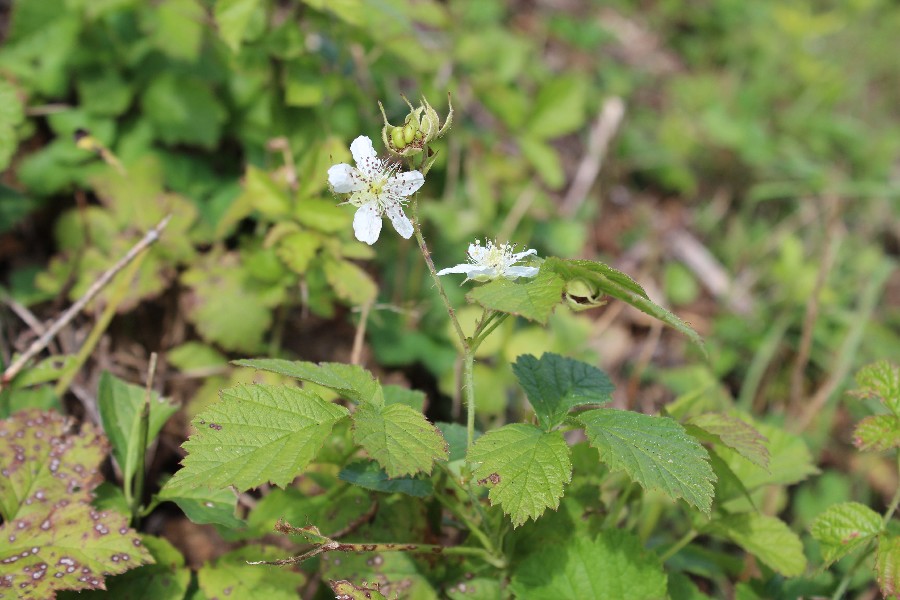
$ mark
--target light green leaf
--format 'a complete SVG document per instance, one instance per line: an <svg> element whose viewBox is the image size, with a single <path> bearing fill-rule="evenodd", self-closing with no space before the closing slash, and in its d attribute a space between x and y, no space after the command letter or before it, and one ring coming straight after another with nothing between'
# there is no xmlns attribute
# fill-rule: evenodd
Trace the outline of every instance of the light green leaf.
<svg viewBox="0 0 900 600"><path fill-rule="evenodd" d="M580 536L572 538L565 546L547 545L524 560L514 571L510 587L515 597L533 600L558 600L562 598L599 598L621 600L661 600L667 598L667 578L657 557L644 549L636 536L627 532L613 529L604 531L594 540Z"/></svg>
<svg viewBox="0 0 900 600"><path fill-rule="evenodd" d="M235 516L237 504L237 497L232 489L211 489L206 486L196 486L183 479L170 478L160 491L156 498L159 502L170 501L175 503L194 524L215 524L234 529L245 525L244 521Z"/></svg>
<svg viewBox="0 0 900 600"><path fill-rule="evenodd" d="M798 536L782 521L777 518L755 513L728 516L713 522L705 530L729 539L748 552L752 554L773 570L787 577L800 576L805 570L807 561L803 552L803 546Z"/></svg>
<svg viewBox="0 0 900 600"><path fill-rule="evenodd" d="M419 412L423 412L426 398L425 394L418 390L414 390L397 385L383 385L384 401L386 405L395 404L404 404Z"/></svg>
<svg viewBox="0 0 900 600"><path fill-rule="evenodd" d="M153 13L156 21L156 27L152 37L154 45L161 52L175 59L193 62L199 57L207 18L204 4L196 0L165 0L158 5Z"/></svg>
<svg viewBox="0 0 900 600"><path fill-rule="evenodd" d="M167 71L152 79L142 98L144 113L153 125L159 139L168 144L193 144L211 150L218 144L227 115L227 111L210 85L201 79L179 75Z"/></svg>
<svg viewBox="0 0 900 600"><path fill-rule="evenodd" d="M556 137L576 131L585 124L585 111L588 88L587 82L583 77L573 74L552 78L539 90L534 110L528 119L527 126L528 133L535 137L544 139Z"/></svg>
<svg viewBox="0 0 900 600"><path fill-rule="evenodd" d="M530 519L537 519L548 508L557 508L565 486L571 481L572 468L569 449L560 432L545 432L535 426L524 424L510 424L486 433L468 450L467 461L474 467L473 476L481 485L491 485L489 497L492 504L499 504L505 513L509 515L515 528Z"/></svg>
<svg viewBox="0 0 900 600"><path fill-rule="evenodd" d="M427 497L433 493L433 486L430 480L419 479L407 477L390 478L387 474L376 462L368 461L355 461L344 468L339 474L340 479L364 488L385 493L399 492L416 497Z"/></svg>
<svg viewBox="0 0 900 600"><path fill-rule="evenodd" d="M542 268L534 279L512 281L505 279L498 279L475 288L466 296L469 301L478 303L486 308L516 315L545 324L556 305L560 303L562 298L563 281L553 273Z"/></svg>
<svg viewBox="0 0 900 600"><path fill-rule="evenodd" d="M4 171L8 165L18 145L18 141L15 128L24 121L24 109L15 87L8 81L0 80L0 171Z"/></svg>
<svg viewBox="0 0 900 600"><path fill-rule="evenodd" d="M642 287L625 274L599 262L584 260L568 260L550 256L544 263L542 270L546 269L557 273L565 283L578 280L586 285L596 285L599 291L622 301L674 328L685 335L698 346L705 351L702 339L690 326L668 310L650 301Z"/></svg>
<svg viewBox="0 0 900 600"><path fill-rule="evenodd" d="M373 301L377 295L377 286L369 275L357 265L349 261L341 259L327 258L323 263L325 277L337 296L342 300L352 306L361 306Z"/></svg>
<svg viewBox="0 0 900 600"><path fill-rule="evenodd" d="M140 440L141 418L146 392L144 388L126 383L105 371L100 380L98 395L98 404L103 427L113 447L113 454L122 470L125 486L130 486L137 469L139 458L147 449L139 447ZM147 444L152 443L167 420L178 410L178 406L167 401L154 392L151 393Z"/></svg>
<svg viewBox="0 0 900 600"><path fill-rule="evenodd" d="M864 546L873 538L881 533L883 529L882 516L863 504L855 502L844 502L830 507L816 518L810 527L810 532L820 543L823 557L827 564L834 562Z"/></svg>
<svg viewBox="0 0 900 600"><path fill-rule="evenodd" d="M558 152L552 145L534 137L523 136L518 141L521 152L547 187L552 190L560 190L565 182L565 172Z"/></svg>
<svg viewBox="0 0 900 600"><path fill-rule="evenodd" d="M246 28L252 14L260 4L260 0L216 0L214 12L215 19L220 35L227 45L234 51L239 51Z"/></svg>
<svg viewBox="0 0 900 600"><path fill-rule="evenodd" d="M531 355L520 355L511 367L534 409L542 428L547 431L562 423L572 407L588 404L604 404L610 401L614 386L604 372L589 364L552 353L544 353L539 360Z"/></svg>
<svg viewBox="0 0 900 600"><path fill-rule="evenodd" d="M294 272L300 274L306 273L310 262L315 256L322 243L321 238L314 233L306 231L288 234L279 241L276 247L276 252L279 258Z"/></svg>
<svg viewBox="0 0 900 600"><path fill-rule="evenodd" d="M388 598L381 593L377 584L373 587L366 585L358 586L346 580L330 580L329 584L337 598L344 600L388 600Z"/></svg>
<svg viewBox="0 0 900 600"><path fill-rule="evenodd" d="M855 392L859 396L878 399L900 419L900 368L886 361L882 360L864 367L858 371L855 378L860 389Z"/></svg>
<svg viewBox="0 0 900 600"><path fill-rule="evenodd" d="M348 230L352 222L352 213L338 206L334 202L315 199L304 199L296 203L293 215L297 222L323 233L335 233ZM368 245L358 244L368 249Z"/></svg>
<svg viewBox="0 0 900 600"><path fill-rule="evenodd" d="M232 551L204 564L197 573L199 588L207 598L233 598L237 599L264 598L268 600L295 600L299 597L299 590L306 580L304 574L281 567L266 565L248 565L247 561L276 560L288 557L290 552L274 546L257 544L248 546Z"/></svg>
<svg viewBox="0 0 900 600"><path fill-rule="evenodd" d="M261 359L244 359L233 361L235 365L272 372L304 381L337 391L342 397L357 403L371 403L382 406L384 402L381 388L370 372L359 366L341 363L316 363L263 358Z"/></svg>
<svg viewBox="0 0 900 600"><path fill-rule="evenodd" d="M875 570L877 579L882 595L887 599L896 599L900 594L900 536L884 536L879 541L876 556Z"/></svg>
<svg viewBox="0 0 900 600"><path fill-rule="evenodd" d="M647 489L659 489L674 499L681 498L708 514L710 510L714 492L713 485L715 478L706 450L675 421L666 417L654 417L634 412L609 409L597 409L582 413L578 418L585 426L585 432L591 445L599 450L601 461L614 470L622 469L634 480Z"/></svg>
<svg viewBox="0 0 900 600"><path fill-rule="evenodd" d="M244 193L235 201L241 203L245 202L264 216L275 219L282 218L289 214L291 210L291 200L286 191L281 187L264 171L251 165L247 167L244 183Z"/></svg>
<svg viewBox="0 0 900 600"><path fill-rule="evenodd" d="M221 401L211 406L191 421L196 431L182 446L188 453L183 462L184 467L175 474L171 485L176 488L189 485L222 488L232 485L242 491L270 482L283 487L301 473L318 452L336 422L349 413L345 408L325 401L316 395L297 388L257 384L238 386L221 391Z"/></svg>
<svg viewBox="0 0 900 600"><path fill-rule="evenodd" d="M818 472L810 452L803 439L779 428L762 423L754 423L755 427L768 439L769 461L767 469L752 463L732 449L725 447L718 448L718 453L751 492L762 486L771 484L786 485L797 483Z"/></svg>
<svg viewBox="0 0 900 600"><path fill-rule="evenodd" d="M404 404L394 404L383 406L366 403L360 405L353 415L354 441L365 449L385 470L389 477L393 478L420 472L431 473L435 460L446 460L448 456L448 447L438 429L425 418L423 414Z"/></svg>
<svg viewBox="0 0 900 600"><path fill-rule="evenodd" d="M722 444L732 449L751 462L765 469L769 466L769 452L765 445L768 440L755 428L739 418L720 413L705 413L689 419L688 424L700 429L708 435L700 437L705 441Z"/></svg>
<svg viewBox="0 0 900 600"><path fill-rule="evenodd" d="M859 450L879 452L900 447L900 418L892 414L883 414L863 418L856 426L854 430L853 443Z"/></svg>

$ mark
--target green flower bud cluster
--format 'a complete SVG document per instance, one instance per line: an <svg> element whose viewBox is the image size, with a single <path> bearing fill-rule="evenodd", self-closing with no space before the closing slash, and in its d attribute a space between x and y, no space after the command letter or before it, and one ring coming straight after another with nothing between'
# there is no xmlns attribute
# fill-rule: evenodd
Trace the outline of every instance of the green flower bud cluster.
<svg viewBox="0 0 900 600"><path fill-rule="evenodd" d="M449 112L444 123L440 124L440 118L435 109L423 97L419 107L415 107L404 97L410 110L402 125L395 126L388 122L382 103L378 102L385 122L382 131L382 140L389 152L394 155L402 157L408 157L420 154L430 142L442 136L451 126L453 114L453 108L448 95Z"/></svg>

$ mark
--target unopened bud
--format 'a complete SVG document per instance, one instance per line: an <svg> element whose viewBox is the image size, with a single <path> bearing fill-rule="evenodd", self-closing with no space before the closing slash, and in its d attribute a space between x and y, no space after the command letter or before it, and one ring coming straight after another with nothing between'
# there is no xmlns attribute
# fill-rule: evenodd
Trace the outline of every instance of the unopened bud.
<svg viewBox="0 0 900 600"><path fill-rule="evenodd" d="M395 126L388 122L383 106L379 101L379 107L383 115L384 125L382 131L382 139L389 152L394 155L406 157L420 154L427 145L447 132L452 124L453 109L448 96L448 112L446 120L441 125L439 116L434 108L423 97L419 106L415 107L404 97L410 111L405 118L402 126Z"/></svg>

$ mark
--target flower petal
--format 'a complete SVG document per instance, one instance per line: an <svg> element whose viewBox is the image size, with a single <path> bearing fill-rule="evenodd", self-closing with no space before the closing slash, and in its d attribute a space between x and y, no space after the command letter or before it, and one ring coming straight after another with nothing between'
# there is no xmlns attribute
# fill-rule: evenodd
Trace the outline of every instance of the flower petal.
<svg viewBox="0 0 900 600"><path fill-rule="evenodd" d="M381 162L378 158L372 142L370 138L366 136L359 136L351 143L350 150L358 168L366 178L373 178L381 169Z"/></svg>
<svg viewBox="0 0 900 600"><path fill-rule="evenodd" d="M388 193L395 194L404 197L409 196L418 190L424 183L424 176L417 170L407 172L399 173L390 178L384 188Z"/></svg>
<svg viewBox="0 0 900 600"><path fill-rule="evenodd" d="M514 263L520 261L524 257L537 254L537 250L533 249L529 249L525 251L513 254L512 257L512 262Z"/></svg>
<svg viewBox="0 0 900 600"><path fill-rule="evenodd" d="M328 171L328 180L333 189L337 193L348 193L362 190L365 186L365 182L363 182L357 169L346 163L331 166Z"/></svg>
<svg viewBox="0 0 900 600"><path fill-rule="evenodd" d="M382 225L382 221L376 201L364 205L357 210L354 217L353 226L355 235L357 239L370 245L374 244L378 239Z"/></svg>
<svg viewBox="0 0 900 600"><path fill-rule="evenodd" d="M409 239L413 233L413 226L411 222L404 213L400 204L398 203L392 203L387 205L385 211L397 232L405 239Z"/></svg>
<svg viewBox="0 0 900 600"><path fill-rule="evenodd" d="M479 244L470 244L467 252L470 257L474 262L479 263L483 262L487 256L489 252L488 248L484 247Z"/></svg>
<svg viewBox="0 0 900 600"><path fill-rule="evenodd" d="M537 275L539 271L539 268L533 267L521 267L513 266L507 268L504 273L504 276L509 279L516 279L519 277L533 277Z"/></svg>
<svg viewBox="0 0 900 600"><path fill-rule="evenodd" d="M449 274L463 273L468 275L471 271L480 269L477 266L466 263L443 269L437 272L438 276Z"/></svg>

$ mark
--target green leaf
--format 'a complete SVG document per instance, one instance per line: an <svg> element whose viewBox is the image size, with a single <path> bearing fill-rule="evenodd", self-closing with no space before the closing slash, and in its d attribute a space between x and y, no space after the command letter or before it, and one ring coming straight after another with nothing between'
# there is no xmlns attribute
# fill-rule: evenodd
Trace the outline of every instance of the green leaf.
<svg viewBox="0 0 900 600"><path fill-rule="evenodd" d="M18 597L41 598L53 597L57 590L103 589L105 575L121 573L152 560L134 531L129 528L127 518L114 511L97 511L91 505L91 491L103 480L99 470L108 448L105 438L89 423L84 423L79 434L71 432L71 421L55 413L27 409L0 423L0 509L4 522L0 529L0 583L17 591Z"/></svg>
<svg viewBox="0 0 900 600"><path fill-rule="evenodd" d="M221 401L211 406L191 421L196 431L182 446L188 453L183 462L184 467L176 473L171 483L172 487L193 486L223 488L232 485L242 491L270 482L283 488L301 473L318 452L336 422L349 413L345 408L325 401L308 391L289 387L257 384L238 386L221 391Z"/></svg>
<svg viewBox="0 0 900 600"><path fill-rule="evenodd" d="M315 256L322 243L322 239L316 234L307 231L288 234L279 241L276 247L276 253L289 269L298 274L305 274L310 262Z"/></svg>
<svg viewBox="0 0 900 600"><path fill-rule="evenodd" d="M196 486L185 480L170 478L160 491L156 498L159 502L170 501L175 503L194 524L215 524L233 529L243 527L244 521L235 516L237 504L237 497L232 489L211 489L205 486Z"/></svg>
<svg viewBox="0 0 900 600"><path fill-rule="evenodd" d="M167 71L153 78L143 95L142 102L144 113L153 125L158 138L166 144L193 144L211 151L218 144L227 115L227 111L221 103L218 96L206 82L197 78L177 75Z"/></svg>
<svg viewBox="0 0 900 600"><path fill-rule="evenodd" d="M330 201L315 199L304 199L296 203L293 216L301 224L323 233L336 233L348 230L352 221L351 213L347 211Z"/></svg>
<svg viewBox="0 0 900 600"><path fill-rule="evenodd" d="M489 495L492 505L499 504L505 513L509 515L515 528L530 519L537 519L548 508L557 508L565 486L571 481L572 468L569 449L560 432L545 432L535 426L524 424L510 424L486 433L469 450L467 460L473 467L473 477L482 485L491 484Z"/></svg>
<svg viewBox="0 0 900 600"><path fill-rule="evenodd" d="M408 406L418 412L423 412L426 398L425 394L418 390L414 390L397 385L386 385L382 387L385 405L398 404L403 404Z"/></svg>
<svg viewBox="0 0 900 600"><path fill-rule="evenodd" d="M5 171L18 146L18 140L15 129L25 120L24 108L15 87L8 81L0 80L0 171Z"/></svg>
<svg viewBox="0 0 900 600"><path fill-rule="evenodd" d="M199 588L207 598L236 598L264 598L268 600L297 600L300 588L307 579L303 574L281 567L266 565L248 565L247 561L275 560L286 558L290 554L283 549L272 546L259 544L247 546L230 552L204 564L197 573Z"/></svg>
<svg viewBox="0 0 900 600"><path fill-rule="evenodd" d="M830 507L815 519L810 527L810 531L813 537L820 542L823 557L828 565L864 546L872 539L883 531L882 516L861 503L853 502L844 502Z"/></svg>
<svg viewBox="0 0 900 600"><path fill-rule="evenodd" d="M720 446L718 453L751 492L762 486L771 484L786 485L797 483L818 472L810 452L803 439L779 428L762 423L754 423L755 427L768 439L769 460L768 469L752 463L730 448Z"/></svg>
<svg viewBox="0 0 900 600"><path fill-rule="evenodd" d="M698 346L705 351L702 339L690 326L668 310L650 301L644 289L625 274L599 262L584 260L568 260L550 256L544 263L541 269L556 272L564 281L564 285L572 281L579 281L584 284L597 286L599 291L624 302L676 329L690 339Z"/></svg>
<svg viewBox="0 0 900 600"><path fill-rule="evenodd" d="M366 403L360 405L352 416L355 442L364 448L385 470L390 478L421 472L431 473L435 460L446 460L448 456L448 447L438 429L425 418L423 414L404 404L394 404L383 406Z"/></svg>
<svg viewBox="0 0 900 600"><path fill-rule="evenodd" d="M707 526L706 531L730 539L746 551L752 554L771 569L787 577L795 577L803 574L807 563L800 538L782 521L777 518L755 513L748 513L729 516L711 523Z"/></svg>
<svg viewBox="0 0 900 600"><path fill-rule="evenodd" d="M654 417L634 412L609 409L596 409L581 414L577 417L585 426L585 432L591 445L599 451L601 461L614 470L622 469L635 481L647 489L659 489L674 499L681 498L706 513L710 512L714 492L713 485L715 479L706 450L675 421L666 417Z"/></svg>
<svg viewBox="0 0 900 600"><path fill-rule="evenodd" d="M892 414L883 414L863 418L856 426L854 430L853 443L859 450L879 452L900 447L900 418Z"/></svg>
<svg viewBox="0 0 900 600"><path fill-rule="evenodd" d="M576 131L585 124L585 110L588 91L588 86L584 77L574 74L571 74L553 78L539 90L533 113L528 118L527 130L530 135L543 139L556 137Z"/></svg>
<svg viewBox="0 0 900 600"><path fill-rule="evenodd" d="M234 51L239 51L243 39L245 30L252 14L260 4L260 0L216 0L214 12L215 19L220 35L227 45Z"/></svg>
<svg viewBox="0 0 900 600"><path fill-rule="evenodd" d="M498 279L475 288L467 294L467 299L472 302L476 302L486 308L516 315L545 324L556 305L560 303L562 298L563 281L553 273L542 268L537 276L531 279L514 281Z"/></svg>
<svg viewBox="0 0 900 600"><path fill-rule="evenodd" d="M547 431L562 423L571 408L587 404L604 404L610 401L614 386L604 372L589 364L552 353L543 353L539 360L532 355L519 355L512 368L520 384L524 389L543 429Z"/></svg>
<svg viewBox="0 0 900 600"><path fill-rule="evenodd" d="M769 452L765 445L768 440L755 428L739 418L720 413L705 413L689 419L688 425L694 426L707 434L701 438L705 441L722 444L732 449L751 462L765 469L768 468L769 458Z"/></svg>
<svg viewBox="0 0 900 600"><path fill-rule="evenodd" d="M344 468L339 474L340 479L361 487L379 492L388 493L400 492L415 497L427 497L433 493L433 486L430 480L417 479L409 477L390 478L376 462L366 461L355 461Z"/></svg>
<svg viewBox="0 0 900 600"><path fill-rule="evenodd" d="M351 306L361 306L373 301L377 295L377 286L371 277L365 271L355 264L349 261L341 259L328 258L322 262L326 279L338 297Z"/></svg>
<svg viewBox="0 0 900 600"><path fill-rule="evenodd" d="M900 536L884 536L879 541L876 554L875 573L882 595L887 599L895 599L900 597Z"/></svg>
<svg viewBox="0 0 900 600"><path fill-rule="evenodd" d="M384 404L383 394L380 386L369 371L359 366L341 363L316 363L263 358L261 359L244 359L233 361L235 365L272 372L304 381L337 391L342 397L357 403L372 403L378 405Z"/></svg>
<svg viewBox="0 0 900 600"><path fill-rule="evenodd" d="M557 600L561 598L606 598L618 600L656 600L667 598L667 578L657 557L644 549L636 536L627 532L613 529L604 531L593 540L579 536L572 539L564 546L548 545L530 556L515 569L510 587L515 597L533 600Z"/></svg>
<svg viewBox="0 0 900 600"><path fill-rule="evenodd" d="M191 62L196 61L199 56L203 39L203 33L206 27L207 15L203 4L197 0L163 0L156 8L153 15L156 22L152 37L154 45L163 53L175 59Z"/></svg>
<svg viewBox="0 0 900 600"><path fill-rule="evenodd" d="M104 372L100 380L98 395L98 404L103 427L113 447L113 454L122 470L125 485L130 486L136 471L141 454L147 449L139 447L140 440L141 418L146 392L144 388L125 383L107 372ZM167 420L178 410L178 406L167 401L153 391L150 400L149 425L146 443L151 444Z"/></svg>
<svg viewBox="0 0 900 600"><path fill-rule="evenodd" d="M555 147L544 141L535 137L523 136L517 141L523 157L531 164L537 174L547 187L552 190L560 190L565 183L566 177L562 162L559 154Z"/></svg>
<svg viewBox="0 0 900 600"><path fill-rule="evenodd" d="M291 211L291 200L286 191L280 186L264 171L251 165L247 167L244 182L244 192L235 202L245 202L266 217L277 219L287 216Z"/></svg>
<svg viewBox="0 0 900 600"><path fill-rule="evenodd" d="M876 398L892 411L894 415L900 418L900 368L887 361L883 360L862 368L857 373L855 378L860 389L855 392L859 397Z"/></svg>

